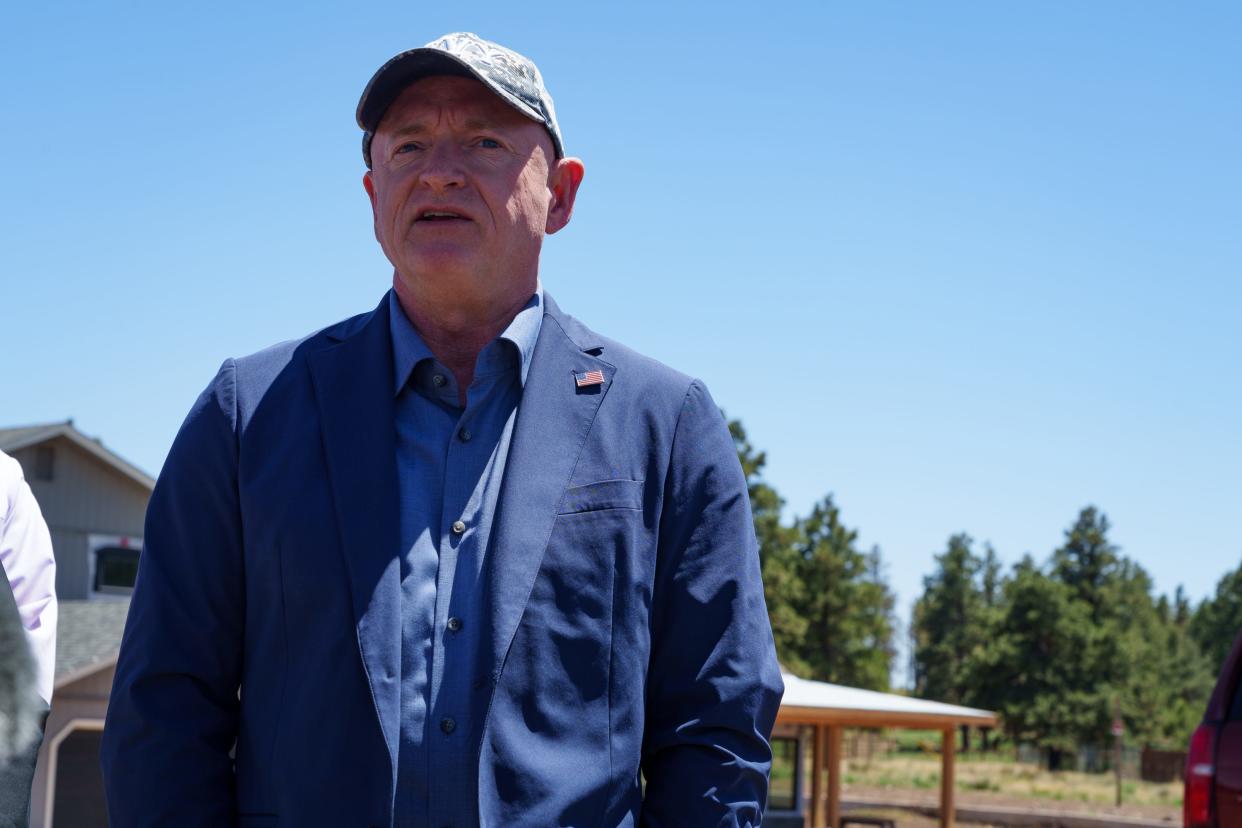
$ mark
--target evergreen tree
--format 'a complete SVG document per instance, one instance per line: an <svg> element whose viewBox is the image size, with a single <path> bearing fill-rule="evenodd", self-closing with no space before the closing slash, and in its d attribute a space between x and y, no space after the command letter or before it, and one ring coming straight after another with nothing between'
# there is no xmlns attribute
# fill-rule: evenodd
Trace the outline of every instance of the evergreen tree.
<svg viewBox="0 0 1242 828"><path fill-rule="evenodd" d="M1138 741L1145 744L1183 750L1202 716L1215 680L1214 671L1190 633L1189 613L1179 613L1179 604L1185 600L1180 590L1171 604L1163 595L1160 600L1170 607L1167 620L1160 620L1159 601L1156 607L1156 622L1146 634L1151 635L1146 647L1135 648L1139 655L1132 667L1122 712L1128 731Z"/></svg>
<svg viewBox="0 0 1242 828"><path fill-rule="evenodd" d="M784 667L803 677L874 689L888 689L890 667L895 654L893 642L893 596L885 581L878 549L862 552L857 547L857 532L843 526L831 496L815 506L810 516L789 525L781 522L782 498L761 478L767 457L750 443L740 422L728 423L748 485L760 554L766 601L779 659Z"/></svg>
<svg viewBox="0 0 1242 828"><path fill-rule="evenodd" d="M1047 749L1052 767L1063 752L1110 743L1109 724L1119 710L1129 739L1140 744L1183 745L1202 712L1212 681L1190 632L1191 625L1184 595L1153 600L1151 577L1136 563L1124 557L1108 538L1108 518L1093 507L1087 507L1067 532L1065 542L1053 554L1045 573L1028 555L1004 584L1000 606L995 609L989 642L968 670L968 681L974 688L973 704L1001 711L1009 735L1016 740L1032 742Z"/></svg>
<svg viewBox="0 0 1242 828"><path fill-rule="evenodd" d="M796 607L808 626L801 640L791 645L790 667L795 663L807 666L805 677L869 689L887 690L894 653L893 596L884 580L877 548L864 553L857 548L857 531L845 527L831 495L816 505L809 516L795 522L793 568L801 587Z"/></svg>
<svg viewBox="0 0 1242 828"><path fill-rule="evenodd" d="M1071 588L1075 598L1089 604L1092 620L1098 624L1108 619L1108 614L1114 607L1112 593L1116 587L1120 566L1117 550L1106 538L1110 525L1108 519L1093 506L1089 506L1081 511L1075 523L1066 533L1066 542L1053 553L1052 576Z"/></svg>
<svg viewBox="0 0 1242 828"><path fill-rule="evenodd" d="M1182 585L1178 585L1176 589L1174 600L1172 608L1174 622L1180 626L1185 626L1189 624L1191 617L1191 612L1190 603L1186 596Z"/></svg>
<svg viewBox="0 0 1242 828"><path fill-rule="evenodd" d="M1000 599L1000 592L1002 584L1001 566L995 551L990 543L986 543L982 567L981 585L982 589L982 597L986 608L993 609L998 606Z"/></svg>
<svg viewBox="0 0 1242 828"><path fill-rule="evenodd" d="M1084 736L1098 727L1102 714L1107 721L1107 708L1100 705L1101 688L1094 685L1094 679L1084 667L1090 659L1076 656L1099 650L1099 635L1091 623L1088 604L1076 599L1074 588L1045 574L1029 555L1020 562L1002 588L1002 607L988 646L981 651L973 666L977 704L1000 711L1007 734L1016 741L1031 742L1047 749L1052 757L1074 749Z"/></svg>
<svg viewBox="0 0 1242 828"><path fill-rule="evenodd" d="M1242 565L1227 573L1218 582L1215 595L1203 602L1193 614L1190 625L1191 634L1206 658L1213 677L1220 670L1236 637L1242 633Z"/></svg>
<svg viewBox="0 0 1242 828"><path fill-rule="evenodd" d="M806 675L809 667L798 655L800 644L806 634L807 622L801 615L802 589L796 570L797 565L791 543L792 530L781 523L781 513L784 503L778 493L761 478L767 455L755 449L748 439L741 423L735 420L728 423L747 482L759 551L766 603L778 655L783 666L801 675Z"/></svg>
<svg viewBox="0 0 1242 828"><path fill-rule="evenodd" d="M915 694L921 697L966 704L974 703L970 681L970 663L989 639L988 597L985 589L995 590L995 583L983 583L996 572L984 572L985 561L973 553L971 537L963 533L951 537L945 552L936 556L936 570L924 579L924 592L914 605L912 620L914 646Z"/></svg>

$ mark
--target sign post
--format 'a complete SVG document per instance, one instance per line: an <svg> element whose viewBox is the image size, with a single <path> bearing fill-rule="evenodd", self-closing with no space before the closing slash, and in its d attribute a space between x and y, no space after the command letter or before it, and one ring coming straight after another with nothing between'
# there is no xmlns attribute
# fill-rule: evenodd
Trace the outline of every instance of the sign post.
<svg viewBox="0 0 1242 828"><path fill-rule="evenodd" d="M1112 724L1112 732L1115 741L1114 750L1114 757L1116 788L1116 804L1119 808L1122 803L1122 746L1124 731L1124 724L1119 715L1115 712Z"/></svg>

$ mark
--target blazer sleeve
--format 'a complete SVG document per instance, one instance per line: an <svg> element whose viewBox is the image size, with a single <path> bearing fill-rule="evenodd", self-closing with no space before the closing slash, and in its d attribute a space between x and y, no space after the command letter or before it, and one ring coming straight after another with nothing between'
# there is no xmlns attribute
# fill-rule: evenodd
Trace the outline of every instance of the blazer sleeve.
<svg viewBox="0 0 1242 828"><path fill-rule="evenodd" d="M110 823L115 826L228 826L236 823L235 782L231 752L237 733L245 603L241 522L237 484L238 452L235 366L228 360L194 405L175 440L148 505L142 553L115 674L100 754Z"/></svg>
<svg viewBox="0 0 1242 828"><path fill-rule="evenodd" d="M658 556L653 597L651 662L649 666L642 766L646 784L641 824L653 828L697 828L701 826L759 826L765 804L771 763L770 735L783 689L763 593L757 546L744 476L723 416L702 384L695 380L687 393L674 435L660 523Z"/></svg>

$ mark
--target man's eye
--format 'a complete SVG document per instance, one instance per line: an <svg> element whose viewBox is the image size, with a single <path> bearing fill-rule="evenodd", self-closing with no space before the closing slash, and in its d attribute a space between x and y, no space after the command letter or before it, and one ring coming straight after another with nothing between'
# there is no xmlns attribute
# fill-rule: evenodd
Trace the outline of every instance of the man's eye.
<svg viewBox="0 0 1242 828"><path fill-rule="evenodd" d="M483 148L500 148L501 144L493 138L480 138L477 145Z"/></svg>
<svg viewBox="0 0 1242 828"><path fill-rule="evenodd" d="M401 145L394 151L398 154L414 151L420 148L417 143L409 142Z"/></svg>

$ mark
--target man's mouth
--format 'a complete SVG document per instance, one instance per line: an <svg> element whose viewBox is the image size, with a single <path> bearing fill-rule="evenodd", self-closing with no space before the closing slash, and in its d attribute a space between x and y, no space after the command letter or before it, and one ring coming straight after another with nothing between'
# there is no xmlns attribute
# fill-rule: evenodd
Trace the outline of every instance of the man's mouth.
<svg viewBox="0 0 1242 828"><path fill-rule="evenodd" d="M426 210L419 214L416 221L423 222L464 221L470 221L468 217L452 211L440 210Z"/></svg>

